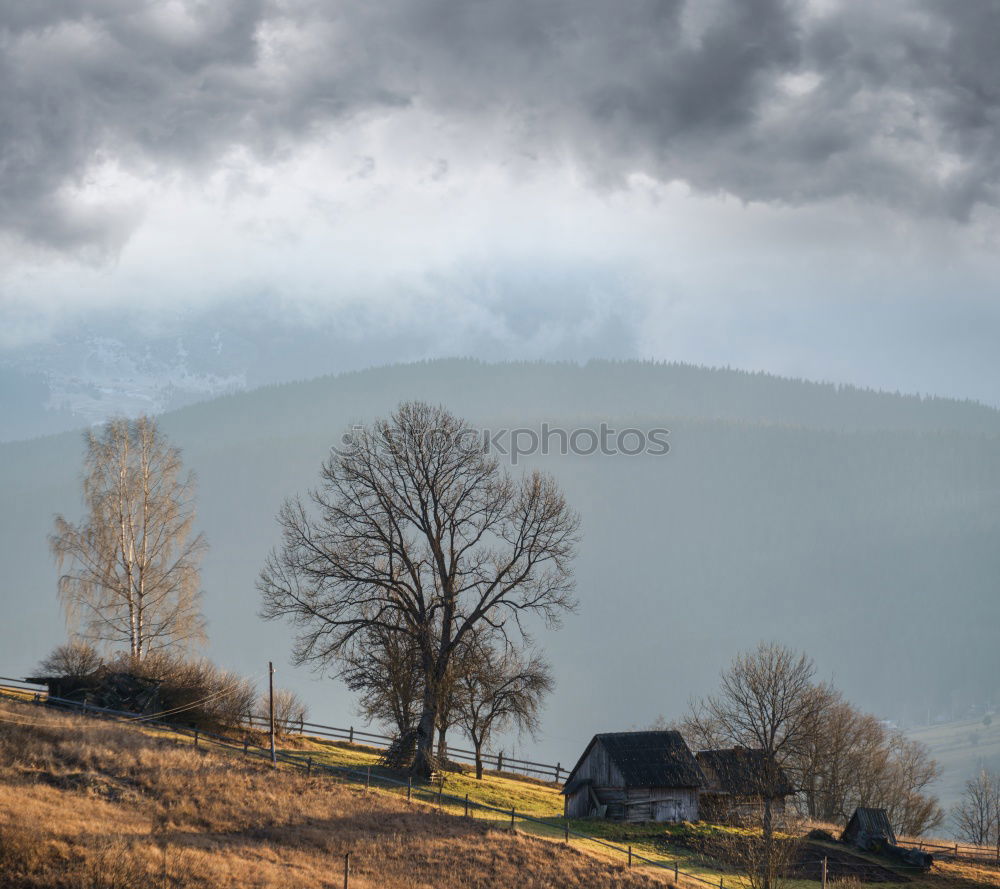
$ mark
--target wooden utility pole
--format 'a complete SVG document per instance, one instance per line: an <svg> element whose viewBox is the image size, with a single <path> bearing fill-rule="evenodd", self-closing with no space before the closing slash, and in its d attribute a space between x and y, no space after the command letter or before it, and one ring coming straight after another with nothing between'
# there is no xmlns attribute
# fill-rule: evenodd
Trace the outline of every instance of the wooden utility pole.
<svg viewBox="0 0 1000 889"><path fill-rule="evenodd" d="M274 694L273 677L274 673L273 662L269 662L269 723L270 749L272 766L276 768L275 730L274 717Z"/></svg>

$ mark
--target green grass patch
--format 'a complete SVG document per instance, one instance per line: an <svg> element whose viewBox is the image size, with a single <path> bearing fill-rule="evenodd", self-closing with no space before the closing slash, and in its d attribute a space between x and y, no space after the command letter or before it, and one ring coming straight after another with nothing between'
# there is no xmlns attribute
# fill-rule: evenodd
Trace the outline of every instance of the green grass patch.
<svg viewBox="0 0 1000 889"><path fill-rule="evenodd" d="M468 794L470 801L499 808L508 811L513 806L518 813L540 818L562 818L563 798L557 786L488 773L479 782L471 770L460 772L444 771L443 793L463 798ZM302 756L312 756L314 764L370 770L376 784L381 777L400 780L399 773L386 770L378 765L382 751L344 742L315 739L303 739L290 752ZM426 800L428 794L436 792L438 785L436 781L432 788L428 785L415 786L418 797Z"/></svg>

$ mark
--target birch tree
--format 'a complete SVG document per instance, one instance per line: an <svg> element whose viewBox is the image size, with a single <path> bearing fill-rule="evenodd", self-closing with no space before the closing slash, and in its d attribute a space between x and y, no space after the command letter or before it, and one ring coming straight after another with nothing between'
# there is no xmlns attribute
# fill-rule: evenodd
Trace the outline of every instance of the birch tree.
<svg viewBox="0 0 1000 889"><path fill-rule="evenodd" d="M85 518L79 525L57 515L50 545L60 571L59 592L71 630L92 642L114 647L125 646L133 659L140 660L153 651L185 646L204 639L204 622L200 609L200 562L207 545L201 534L194 535L194 476L183 471L179 449L169 444L152 417L114 419L87 433L83 485Z"/></svg>
<svg viewBox="0 0 1000 889"><path fill-rule="evenodd" d="M356 431L350 447L331 454L321 469L321 485L310 493L308 503L297 497L286 501L278 517L283 542L268 558L259 580L265 618L288 618L300 628L294 655L296 663L334 664L373 628L402 636L417 654L422 685L412 774L426 777L434 768L433 742L441 691L454 657L475 627L488 624L500 638L513 644L526 639L528 618L540 618L553 627L574 604L571 564L577 542L578 520L551 477L535 472L514 480L487 450L478 432L443 408L412 401L401 405L392 416Z"/></svg>

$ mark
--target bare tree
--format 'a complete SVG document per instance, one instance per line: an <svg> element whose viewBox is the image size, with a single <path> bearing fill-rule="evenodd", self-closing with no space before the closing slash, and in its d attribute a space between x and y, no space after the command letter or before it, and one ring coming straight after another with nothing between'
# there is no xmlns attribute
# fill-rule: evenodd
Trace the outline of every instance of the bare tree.
<svg viewBox="0 0 1000 889"><path fill-rule="evenodd" d="M455 699L459 722L474 746L476 778L481 781L483 774L482 752L494 732L514 728L534 734L537 730L542 700L553 688L551 668L539 654L525 655L509 646L492 644L489 639L477 639L470 649L466 667L457 677Z"/></svg>
<svg viewBox="0 0 1000 889"><path fill-rule="evenodd" d="M943 814L937 800L926 791L939 775L938 766L924 746L905 737L872 715L864 713L845 701L840 693L821 685L816 689L821 705L817 711L817 723L813 731L804 733L804 741L785 761L784 768L801 792L801 804L808 815L825 821L846 820L857 806L885 808L892 822L902 834L919 835L940 823Z"/></svg>
<svg viewBox="0 0 1000 889"><path fill-rule="evenodd" d="M813 680L815 671L813 663L804 653L799 654L775 643L761 643L752 651L739 654L722 674L720 694L707 699L703 708L703 718L709 723L714 737L726 739L729 744L762 750L768 773L758 777L763 802L762 845L759 854L761 889L771 889L774 848L773 802L777 792L778 769L804 748L816 728L824 701Z"/></svg>
<svg viewBox="0 0 1000 889"><path fill-rule="evenodd" d="M468 646L461 646L453 656L445 676L440 685L436 719L437 739L437 757L440 763L447 761L448 752L447 743L447 732L459 721L459 694L458 679L463 673L466 668L463 663L463 653Z"/></svg>
<svg viewBox="0 0 1000 889"><path fill-rule="evenodd" d="M422 697L422 679L420 653L412 644L410 637L402 628L388 631L379 622L374 622L342 649L340 658L342 679L351 690L359 693L359 711L365 720L389 726L401 737L413 729L419 716Z"/></svg>
<svg viewBox="0 0 1000 889"><path fill-rule="evenodd" d="M688 743L696 750L723 749L730 741L729 736L724 728L713 715L706 701L691 698L689 702L689 712L679 724L667 721L662 715L650 728L658 730L674 729L680 731Z"/></svg>
<svg viewBox="0 0 1000 889"><path fill-rule="evenodd" d="M366 721L380 723L390 728L399 738L414 729L420 714L423 684L420 653L406 633L400 630L391 632L374 624L353 640L340 654L340 676L351 690L359 693L358 711ZM454 676L459 658L453 657L447 674L441 685L437 716L437 756L440 761L447 757L447 731L457 720Z"/></svg>
<svg viewBox="0 0 1000 889"><path fill-rule="evenodd" d="M884 786L884 794L880 801L898 831L905 835L918 836L944 822L944 813L936 798L926 793L927 788L933 784L941 774L938 764L932 757L926 745L905 737L900 731L890 731L888 737L889 765Z"/></svg>
<svg viewBox="0 0 1000 889"><path fill-rule="evenodd" d="M85 639L110 645L127 644L130 655L138 661L152 651L204 640L204 622L200 612L199 564L207 544L201 534L192 536L194 482L191 474L184 475L179 450L167 442L152 418L142 417L135 420L113 419L97 431L87 431L83 492L87 518L78 526L57 515L50 544L60 570L68 564L69 568L60 578L59 591L71 628L79 627Z"/></svg>
<svg viewBox="0 0 1000 889"><path fill-rule="evenodd" d="M357 636L373 627L404 636L419 654L423 688L412 773L427 776L434 767L433 742L441 690L456 652L473 628L487 623L506 639L524 637L527 616L541 617L552 627L573 604L571 563L577 542L578 520L552 479L537 472L514 481L487 450L478 432L443 408L416 402L402 404L391 417L355 432L351 448L331 456L322 467L320 487L311 492L312 511L297 497L286 502L279 515L284 542L268 559L259 580L265 618L289 617L300 629L294 656L298 663L327 664L339 658Z"/></svg>
<svg viewBox="0 0 1000 889"><path fill-rule="evenodd" d="M980 771L976 777L966 782L962 798L952 811L952 818L960 837L973 844L983 846L992 845L996 847L998 860L1000 860L1000 774L990 772L984 769Z"/></svg>

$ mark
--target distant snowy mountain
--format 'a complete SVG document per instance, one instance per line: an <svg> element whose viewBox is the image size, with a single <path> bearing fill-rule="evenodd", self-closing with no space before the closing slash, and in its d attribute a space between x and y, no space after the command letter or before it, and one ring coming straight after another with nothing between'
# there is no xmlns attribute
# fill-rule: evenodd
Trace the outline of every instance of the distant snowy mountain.
<svg viewBox="0 0 1000 889"><path fill-rule="evenodd" d="M156 413L197 400L246 389L246 371L217 366L223 349L221 333L215 332L206 344L178 338L173 345L147 342L133 345L111 337L87 337L45 357L48 362L49 397L46 406L50 409L68 411L88 423L99 422L110 413Z"/></svg>
<svg viewBox="0 0 1000 889"><path fill-rule="evenodd" d="M106 335L85 333L5 357L0 363L0 440L10 441L97 423L114 414L158 413L215 396L241 391L247 387L247 355L225 356L225 339L220 331L205 335L185 336L168 339L138 338L129 341Z"/></svg>

